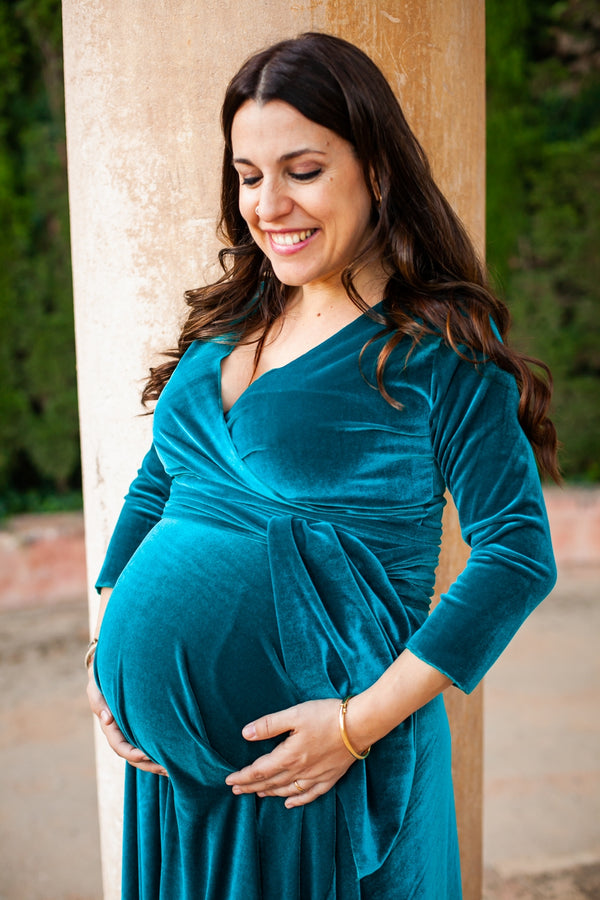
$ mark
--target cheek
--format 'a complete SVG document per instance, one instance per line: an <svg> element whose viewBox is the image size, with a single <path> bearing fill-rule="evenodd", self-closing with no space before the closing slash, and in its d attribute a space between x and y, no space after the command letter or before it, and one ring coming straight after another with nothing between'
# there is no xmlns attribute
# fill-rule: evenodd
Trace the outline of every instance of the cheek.
<svg viewBox="0 0 600 900"><path fill-rule="evenodd" d="M370 226L370 203L365 204L360 194L354 194L355 199L353 203L348 204L345 211L339 218L340 227L339 238L348 250L353 253L357 251L364 241L367 232Z"/></svg>
<svg viewBox="0 0 600 900"><path fill-rule="evenodd" d="M240 197L238 203L238 207L241 215L247 224L252 238L254 242L264 249L264 236L257 226L258 218L255 213L255 209L259 201L251 197L247 198Z"/></svg>
<svg viewBox="0 0 600 900"><path fill-rule="evenodd" d="M371 196L362 179L357 184L355 194L354 192L356 214L358 218L367 225L369 223L371 214L371 204L372 206Z"/></svg>
<svg viewBox="0 0 600 900"><path fill-rule="evenodd" d="M253 201L252 197L251 197L244 192L240 192L238 199L238 206L240 213L249 225L250 226L256 222L256 216L255 209L258 201Z"/></svg>
<svg viewBox="0 0 600 900"><path fill-rule="evenodd" d="M360 240L364 239L371 229L371 199L369 193L361 195L357 200L356 215L356 230L357 236L360 235Z"/></svg>

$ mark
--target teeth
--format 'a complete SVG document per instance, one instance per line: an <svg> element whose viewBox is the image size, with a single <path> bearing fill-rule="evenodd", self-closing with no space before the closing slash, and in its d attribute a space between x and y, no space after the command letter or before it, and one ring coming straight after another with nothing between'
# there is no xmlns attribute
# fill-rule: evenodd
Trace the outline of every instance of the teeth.
<svg viewBox="0 0 600 900"><path fill-rule="evenodd" d="M278 233L272 232L271 235L274 244L286 246L291 246L299 243L305 240L313 234L314 234L317 229L310 229L297 232Z"/></svg>

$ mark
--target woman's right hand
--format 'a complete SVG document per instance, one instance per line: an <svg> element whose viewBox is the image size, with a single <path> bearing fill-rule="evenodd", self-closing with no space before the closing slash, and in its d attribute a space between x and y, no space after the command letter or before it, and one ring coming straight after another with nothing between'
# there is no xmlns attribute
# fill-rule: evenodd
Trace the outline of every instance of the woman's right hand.
<svg viewBox="0 0 600 900"><path fill-rule="evenodd" d="M139 749L132 746L126 739L117 725L104 697L99 689L94 676L93 668L93 660L86 656L89 679L87 689L88 700L92 711L99 719L100 726L110 746L116 754L135 767L152 773L167 776L167 772L159 765L153 762ZM102 587L100 594L100 602L95 634L99 635L104 614L113 589L109 587Z"/></svg>
<svg viewBox="0 0 600 900"><path fill-rule="evenodd" d="M89 679L87 689L87 695L91 710L99 718L100 726L110 746L116 754L138 769L160 775L167 776L168 774L163 767L153 762L138 748L133 747L126 739L117 725L104 697L97 686L93 672L93 665L89 666Z"/></svg>

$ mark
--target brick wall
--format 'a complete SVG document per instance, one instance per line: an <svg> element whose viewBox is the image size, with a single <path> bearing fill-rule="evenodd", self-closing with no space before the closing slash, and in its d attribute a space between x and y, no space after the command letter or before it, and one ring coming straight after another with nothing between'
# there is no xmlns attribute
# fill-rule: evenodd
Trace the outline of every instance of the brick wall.
<svg viewBox="0 0 600 900"><path fill-rule="evenodd" d="M13 517L0 527L0 609L41 606L59 602L85 601L86 584L83 516L79 513L60 513L54 514ZM545 492L558 566L585 566L600 565L600 488L572 488L564 489L549 487Z"/></svg>

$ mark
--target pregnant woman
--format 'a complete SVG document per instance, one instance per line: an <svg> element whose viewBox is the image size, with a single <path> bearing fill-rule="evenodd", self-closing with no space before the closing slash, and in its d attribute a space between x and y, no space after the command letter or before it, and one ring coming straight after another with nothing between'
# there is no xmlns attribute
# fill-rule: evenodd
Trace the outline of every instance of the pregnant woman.
<svg viewBox="0 0 600 900"><path fill-rule="evenodd" d="M492 293L463 228L433 180L426 160L382 74L358 48L326 34L309 34L278 44L250 58L228 86L222 112L225 147L221 191L222 278L186 295L190 310L176 349L150 375L143 399L155 401L153 443L129 491L97 583L103 594L97 634L89 649L90 701L111 746L126 760L123 898L149 900L457 900L461 895L448 728L441 692L451 684L470 692L554 582L555 570L537 468L557 478L555 432L546 415L550 390L507 342L508 311ZM446 489L454 498L471 554L467 566L430 615Z"/></svg>

